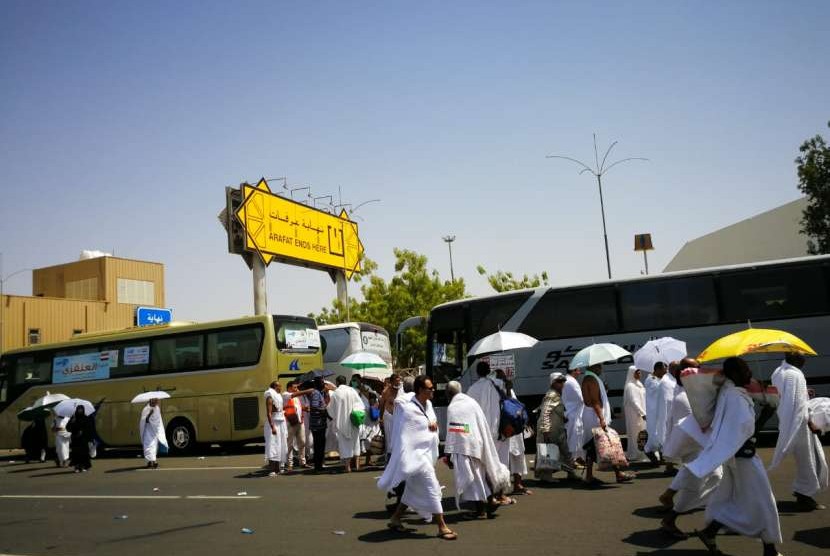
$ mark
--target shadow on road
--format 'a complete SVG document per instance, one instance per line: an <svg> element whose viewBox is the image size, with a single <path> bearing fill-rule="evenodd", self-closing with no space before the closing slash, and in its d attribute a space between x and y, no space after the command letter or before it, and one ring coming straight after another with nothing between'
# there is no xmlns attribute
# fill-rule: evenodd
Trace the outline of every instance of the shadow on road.
<svg viewBox="0 0 830 556"><path fill-rule="evenodd" d="M358 512L353 515L353 519L366 519L381 520L385 520L389 519L390 512L383 510L375 510L377 511Z"/></svg>
<svg viewBox="0 0 830 556"><path fill-rule="evenodd" d="M659 529L636 531L622 540L628 544L644 547L665 549L671 547L679 541L670 537Z"/></svg>
<svg viewBox="0 0 830 556"><path fill-rule="evenodd" d="M137 466L133 466L120 468L111 469L104 472L108 474L119 473L123 473L135 471L148 468L145 465L141 465Z"/></svg>
<svg viewBox="0 0 830 556"><path fill-rule="evenodd" d="M711 554L705 548L700 550L690 549L659 549L655 551L645 552L640 551L636 553L636 556L698 556ZM725 552L722 556L728 556Z"/></svg>
<svg viewBox="0 0 830 556"><path fill-rule="evenodd" d="M225 523L225 521L212 521L214 522L209 522L174 528L167 529L139 535L135 535L104 541L100 544L110 544L150 538L177 532L196 529L203 528Z"/></svg>
<svg viewBox="0 0 830 556"><path fill-rule="evenodd" d="M636 508L636 509L632 511L632 515L644 518L653 519L661 519L666 516L667 511L660 505L655 505L657 506L652 506L640 508Z"/></svg>
<svg viewBox="0 0 830 556"><path fill-rule="evenodd" d="M418 531L405 532L405 533L393 531L389 529L384 529L359 536L358 540L362 542L373 543L392 542L402 540L424 540L436 538L434 536ZM429 527L436 527L430 524Z"/></svg>
<svg viewBox="0 0 830 556"><path fill-rule="evenodd" d="M74 474L75 472L72 468L67 470L55 471L56 472L38 474L34 475L30 475L29 478L35 478L44 477L57 476Z"/></svg>
<svg viewBox="0 0 830 556"><path fill-rule="evenodd" d="M793 540L816 547L820 549L830 549L830 526L813 529L797 531L793 536Z"/></svg>

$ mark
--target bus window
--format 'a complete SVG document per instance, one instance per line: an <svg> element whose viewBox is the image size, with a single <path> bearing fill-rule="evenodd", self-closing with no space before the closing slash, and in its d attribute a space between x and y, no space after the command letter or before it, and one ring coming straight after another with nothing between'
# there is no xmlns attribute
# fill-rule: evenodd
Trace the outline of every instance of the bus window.
<svg viewBox="0 0 830 556"><path fill-rule="evenodd" d="M598 287L571 290L549 291L542 297L523 322L518 331L540 340L607 334L619 331L615 291L612 287Z"/></svg>
<svg viewBox="0 0 830 556"><path fill-rule="evenodd" d="M475 339L480 339L486 336L497 332L513 315L532 294L532 290L514 294L499 296L470 305L471 337Z"/></svg>
<svg viewBox="0 0 830 556"><path fill-rule="evenodd" d="M149 370L149 363L150 345L146 341L143 343L122 343L102 346L100 351L109 351L114 354L110 356L110 378L117 378L131 376L138 376L147 374Z"/></svg>
<svg viewBox="0 0 830 556"><path fill-rule="evenodd" d="M460 336L460 331L443 331L434 333L432 343L433 349L432 358L433 372L432 379L438 389L443 390L447 382L457 379L461 374L464 367L464 358L465 354Z"/></svg>
<svg viewBox="0 0 830 556"><path fill-rule="evenodd" d="M714 280L709 275L674 280L621 284L620 289L620 302L623 326L625 331L648 330L714 324L718 322L717 304L715 294Z"/></svg>
<svg viewBox="0 0 830 556"><path fill-rule="evenodd" d="M263 333L261 325L213 332L207 333L207 367L232 367L256 364L259 360L262 344Z"/></svg>
<svg viewBox="0 0 830 556"><path fill-rule="evenodd" d="M741 322L748 319L761 320L821 314L828 313L828 292L821 266L811 266L764 270L755 270L722 275L719 280L723 311L723 320L729 322Z"/></svg>
<svg viewBox="0 0 830 556"><path fill-rule="evenodd" d="M151 351L150 364L152 372L179 371L197 370L203 367L203 349L204 337L201 333L192 335L180 335L155 339L151 342Z"/></svg>
<svg viewBox="0 0 830 556"><path fill-rule="evenodd" d="M13 365L14 369L14 376L13 381L16 386L25 386L50 383L52 376L52 360L51 353L35 353L30 355L18 357Z"/></svg>
<svg viewBox="0 0 830 556"><path fill-rule="evenodd" d="M301 354L307 354L316 353L320 348L319 333L314 320L309 318L295 317L286 317L278 315L273 316L275 326L277 347L280 351L285 352Z"/></svg>
<svg viewBox="0 0 830 556"><path fill-rule="evenodd" d="M345 328L334 328L330 329L320 330L321 342L325 344L324 353L324 361L328 363L338 363L348 355L351 351L351 333L358 333L357 329Z"/></svg>

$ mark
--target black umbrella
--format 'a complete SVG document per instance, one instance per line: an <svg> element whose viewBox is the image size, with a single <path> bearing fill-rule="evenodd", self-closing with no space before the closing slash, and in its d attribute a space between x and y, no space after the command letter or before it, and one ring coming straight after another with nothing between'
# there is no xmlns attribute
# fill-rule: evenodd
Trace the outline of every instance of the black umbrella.
<svg viewBox="0 0 830 556"><path fill-rule="evenodd" d="M310 382L317 378L323 378L334 375L334 371L330 370L322 369L314 369L298 377L298 380L302 383Z"/></svg>

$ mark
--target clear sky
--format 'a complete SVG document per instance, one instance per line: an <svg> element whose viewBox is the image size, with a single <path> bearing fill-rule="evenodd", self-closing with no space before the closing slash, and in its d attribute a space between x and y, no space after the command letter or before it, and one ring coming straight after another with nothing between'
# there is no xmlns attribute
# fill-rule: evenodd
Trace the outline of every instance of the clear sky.
<svg viewBox="0 0 830 556"><path fill-rule="evenodd" d="M476 295L490 291L475 266L529 273L548 271L554 284L602 280L606 274L596 182L567 162L544 158L553 152L591 161L593 132L599 135L601 148L618 139L617 157L642 156L651 160L620 165L607 176L604 189L614 277L638 276L643 258L632 250L634 233L652 232L656 250L649 255L652 270L661 270L686 241L799 197L793 160L803 139L825 131L830 114L827 38L830 3L763 1L707 2L265 2L34 2L9 0L0 7L0 241L5 273L75 260L82 249L102 249L121 256L165 263L168 301L178 319L204 320L252 313L251 275L239 257L226 254L226 235L215 217L224 204L224 187L264 176L287 176L292 184L310 184L315 197L343 191L344 202L383 199L359 210L362 241L384 276L391 276L394 246L420 251L448 279L448 255L440 236L455 233L455 271ZM267 271L270 311L303 314L329 304L336 291L326 273L273 264ZM29 295L31 282L26 274L10 279L7 290Z"/></svg>

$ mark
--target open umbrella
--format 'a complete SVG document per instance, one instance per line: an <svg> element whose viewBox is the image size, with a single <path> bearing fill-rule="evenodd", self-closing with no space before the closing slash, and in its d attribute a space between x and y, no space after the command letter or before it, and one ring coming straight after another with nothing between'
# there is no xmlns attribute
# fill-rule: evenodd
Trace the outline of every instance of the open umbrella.
<svg viewBox="0 0 830 556"><path fill-rule="evenodd" d="M339 362L342 366L357 370L361 370L377 368L387 369L388 365L379 355L369 352L362 351L351 354Z"/></svg>
<svg viewBox="0 0 830 556"><path fill-rule="evenodd" d="M57 415L61 417L70 417L74 415L77 406L84 406L86 415L91 415L95 412L95 408L92 403L86 400L75 398L64 400L53 407L52 411Z"/></svg>
<svg viewBox="0 0 830 556"><path fill-rule="evenodd" d="M579 351L570 361L569 369L586 368L596 364L610 362L614 362L623 357L631 355L628 351L617 345L612 343L602 343L598 344L593 344Z"/></svg>
<svg viewBox="0 0 830 556"><path fill-rule="evenodd" d="M701 352L697 359L701 362L705 362L753 353L777 353L796 352L808 355L817 355L815 351L804 341L792 334L781 330L749 328L726 336L717 340Z"/></svg>
<svg viewBox="0 0 830 556"><path fill-rule="evenodd" d="M69 396L59 393L52 394L47 391L46 395L38 399L33 403L32 408L42 407L46 408L50 408L56 405L61 401L69 399Z"/></svg>
<svg viewBox="0 0 830 556"><path fill-rule="evenodd" d="M47 418L50 414L49 408L41 407L36 407L32 406L24 409L17 413L17 418L22 421L33 421L39 419L43 419Z"/></svg>
<svg viewBox="0 0 830 556"><path fill-rule="evenodd" d="M665 337L649 341L633 354L634 364L640 371L653 372L654 366L659 360L667 365L673 361L679 361L687 356L686 343L671 337Z"/></svg>
<svg viewBox="0 0 830 556"><path fill-rule="evenodd" d="M152 399L167 399L171 397L167 392L161 391L151 391L142 393L134 397L131 401L131 403L136 404L143 404L148 402Z"/></svg>
<svg viewBox="0 0 830 556"><path fill-rule="evenodd" d="M334 371L327 369L316 369L307 372L299 376L298 380L302 383L310 382L316 378L324 378L335 374Z"/></svg>
<svg viewBox="0 0 830 556"><path fill-rule="evenodd" d="M482 338L473 345L467 354L468 357L476 356L489 353L496 353L506 351L533 347L538 341L534 338L528 335L521 333L500 331Z"/></svg>

